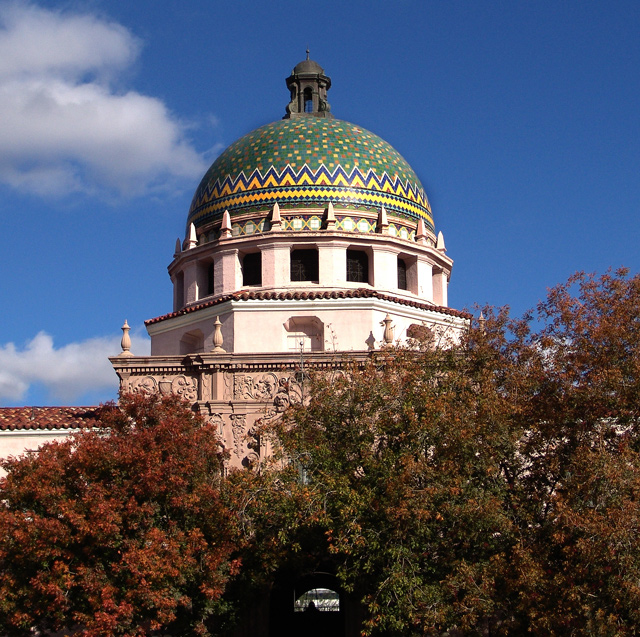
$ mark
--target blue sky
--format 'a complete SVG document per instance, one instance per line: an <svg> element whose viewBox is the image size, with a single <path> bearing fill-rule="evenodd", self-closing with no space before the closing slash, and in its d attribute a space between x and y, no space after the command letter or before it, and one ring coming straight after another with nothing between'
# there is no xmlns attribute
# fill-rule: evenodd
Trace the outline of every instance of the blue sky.
<svg viewBox="0 0 640 637"><path fill-rule="evenodd" d="M636 1L460 2L453 0L223 2L163 0L9 3L0 0L0 213L3 241L0 256L0 405L96 403L116 396L116 380L105 355L119 353L120 327L126 317L133 329L135 354L149 352L142 321L171 310L172 291L166 270L184 226L191 197L204 171L223 147L258 126L282 117L288 98L284 80L308 48L333 81L329 97L334 115L368 128L398 148L422 179L454 265L449 303L458 309L478 304L510 305L517 315L537 303L549 288L578 270L602 272L622 265L639 272L640 202L640 3Z"/></svg>

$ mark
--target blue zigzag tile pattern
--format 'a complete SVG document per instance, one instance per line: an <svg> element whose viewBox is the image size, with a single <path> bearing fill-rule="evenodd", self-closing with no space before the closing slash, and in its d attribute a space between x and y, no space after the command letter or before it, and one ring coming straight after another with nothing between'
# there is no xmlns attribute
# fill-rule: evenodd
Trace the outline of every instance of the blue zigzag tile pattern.
<svg viewBox="0 0 640 637"><path fill-rule="evenodd" d="M421 183L407 162L391 145L365 129L341 120L316 118L300 118L277 121L251 132L228 147L211 166L198 187L190 208L188 221L198 227L220 219L224 210L229 210L232 217L249 212L268 209L277 201L285 214L287 208L324 207L331 201L336 207L357 210L377 211L383 206L391 213L414 222L421 217L432 231L433 223L430 205Z"/></svg>

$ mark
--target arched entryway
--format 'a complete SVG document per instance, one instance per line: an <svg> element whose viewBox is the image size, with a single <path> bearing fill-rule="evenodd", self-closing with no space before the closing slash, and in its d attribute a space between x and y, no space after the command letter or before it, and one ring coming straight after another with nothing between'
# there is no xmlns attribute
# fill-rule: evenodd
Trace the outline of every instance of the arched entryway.
<svg viewBox="0 0 640 637"><path fill-rule="evenodd" d="M304 635L306 637L326 636L337 637L346 637L350 634L347 629L350 622L349 617L353 614L352 605L343 593L335 576L329 573L315 572L300 577L293 581L285 581L275 586L271 594L269 635L275 637L284 637Z"/></svg>

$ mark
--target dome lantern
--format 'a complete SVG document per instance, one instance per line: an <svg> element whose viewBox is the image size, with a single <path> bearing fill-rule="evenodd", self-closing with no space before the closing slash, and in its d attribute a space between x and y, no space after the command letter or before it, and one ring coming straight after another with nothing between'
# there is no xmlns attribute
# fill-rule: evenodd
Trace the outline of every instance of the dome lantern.
<svg viewBox="0 0 640 637"><path fill-rule="evenodd" d="M327 92L331 86L331 79L325 75L324 70L319 64L309 59L309 50L307 49L307 58L295 66L290 76L285 80L291 96L291 100L287 106L284 119L300 117L316 117L333 118L327 99Z"/></svg>

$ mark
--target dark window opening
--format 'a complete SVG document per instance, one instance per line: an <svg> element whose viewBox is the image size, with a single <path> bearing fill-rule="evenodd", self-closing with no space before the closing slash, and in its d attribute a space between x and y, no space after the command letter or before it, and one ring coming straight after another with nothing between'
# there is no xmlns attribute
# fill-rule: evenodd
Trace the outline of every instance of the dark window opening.
<svg viewBox="0 0 640 637"><path fill-rule="evenodd" d="M407 283L407 269L406 262L402 259L398 257L397 264L397 278L398 280L397 285L399 289L404 290L408 290Z"/></svg>
<svg viewBox="0 0 640 637"><path fill-rule="evenodd" d="M369 279L368 256L366 252L354 250L347 250L347 281L356 282L368 283Z"/></svg>
<svg viewBox="0 0 640 637"><path fill-rule="evenodd" d="M175 289L175 310L178 310L184 307L184 275L182 271L176 276Z"/></svg>
<svg viewBox="0 0 640 637"><path fill-rule="evenodd" d="M261 252L247 254L243 259L242 265L243 279L243 285L248 286L261 285L262 283Z"/></svg>
<svg viewBox="0 0 640 637"><path fill-rule="evenodd" d="M293 250L291 253L290 265L291 275L291 281L309 281L318 282L319 278L318 251L313 249L307 249L305 250Z"/></svg>
<svg viewBox="0 0 640 637"><path fill-rule="evenodd" d="M211 262L208 267L207 274L207 284L206 291L207 296L214 294L214 264L215 263Z"/></svg>
<svg viewBox="0 0 640 637"><path fill-rule="evenodd" d="M304 92L304 113L313 113L313 96L311 88L306 88Z"/></svg>

